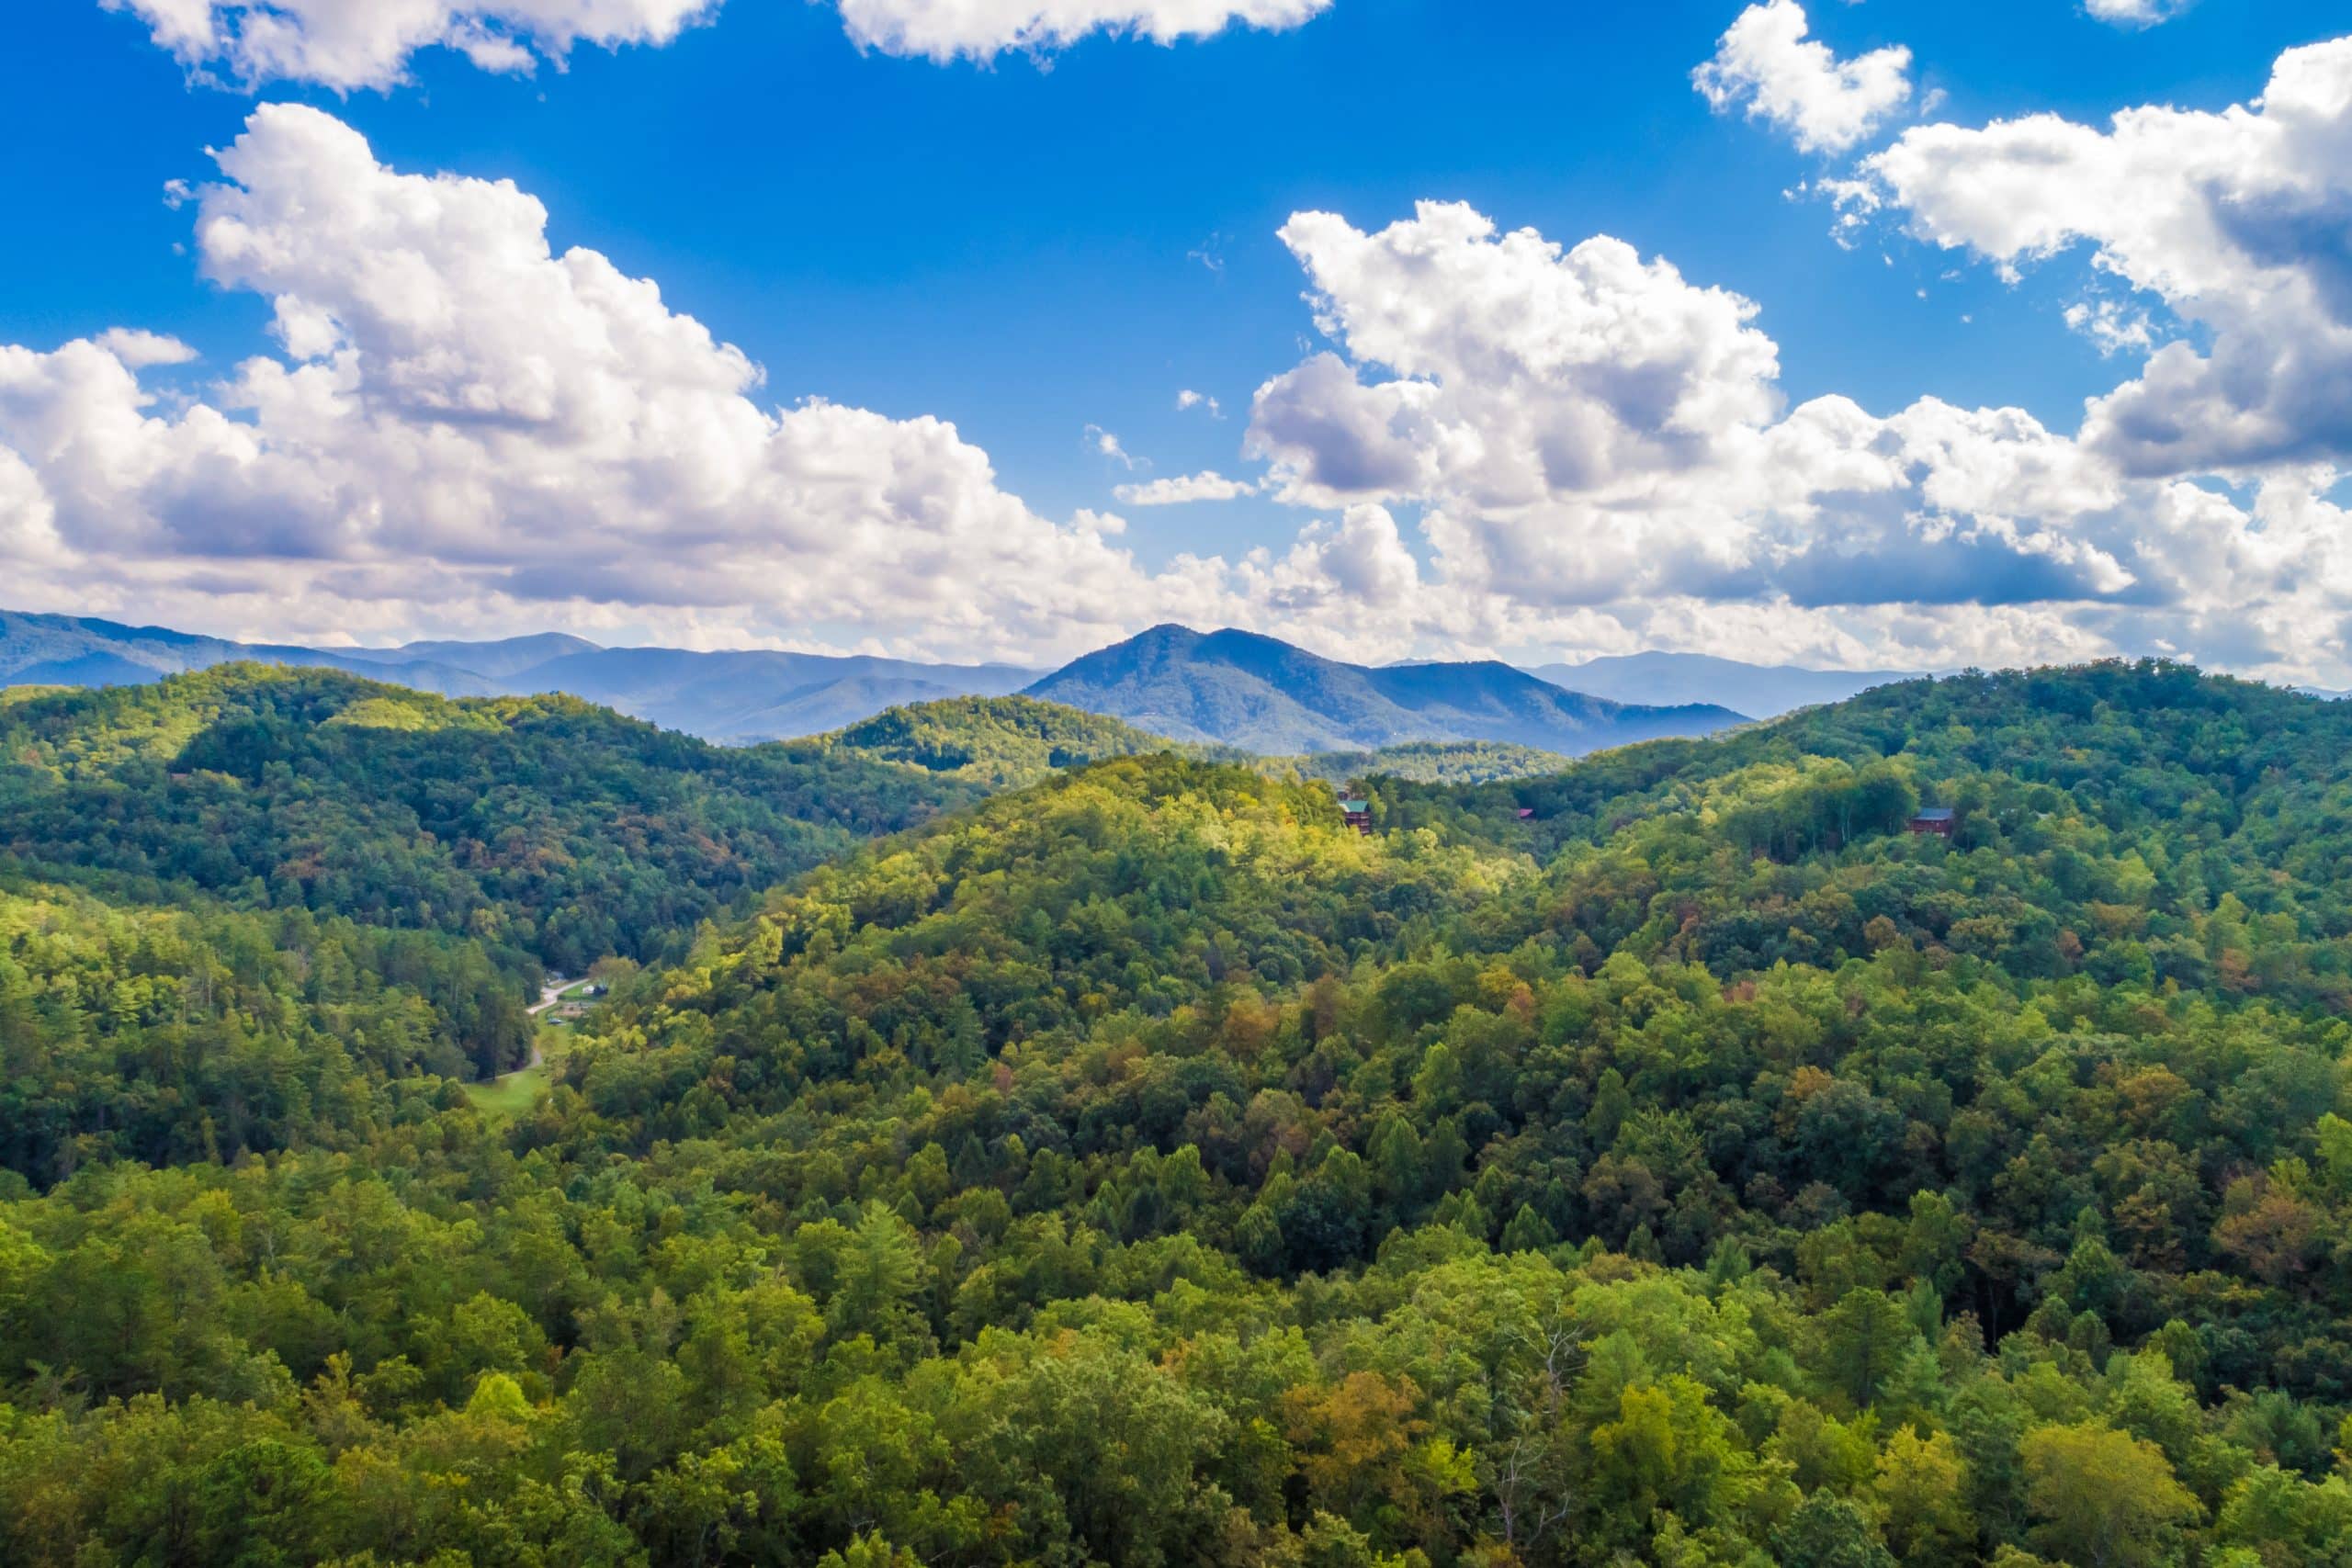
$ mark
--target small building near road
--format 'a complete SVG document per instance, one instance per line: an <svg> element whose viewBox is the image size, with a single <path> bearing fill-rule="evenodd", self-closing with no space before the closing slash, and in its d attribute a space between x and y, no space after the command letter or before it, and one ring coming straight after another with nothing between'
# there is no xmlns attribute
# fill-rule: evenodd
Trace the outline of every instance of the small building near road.
<svg viewBox="0 0 2352 1568"><path fill-rule="evenodd" d="M1908 823L1908 831L1914 835L1933 835L1951 839L1956 830L1956 813L1951 807L1934 807L1921 809Z"/></svg>

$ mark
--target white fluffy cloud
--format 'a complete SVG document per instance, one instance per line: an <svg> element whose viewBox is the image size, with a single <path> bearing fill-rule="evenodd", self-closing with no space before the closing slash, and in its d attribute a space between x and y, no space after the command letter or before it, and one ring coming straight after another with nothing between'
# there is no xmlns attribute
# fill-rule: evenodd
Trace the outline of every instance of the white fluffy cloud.
<svg viewBox="0 0 2352 1568"><path fill-rule="evenodd" d="M1258 493L1258 485L1253 482L1227 479L1211 469L1195 475L1170 478L1117 487L1114 494L1124 504L1141 507L1164 506L1193 502L1228 501Z"/></svg>
<svg viewBox="0 0 2352 1568"><path fill-rule="evenodd" d="M2177 17L2188 9L2194 0L2085 0L2085 9L2092 17L2121 27L2143 28L2153 27Z"/></svg>
<svg viewBox="0 0 2352 1568"><path fill-rule="evenodd" d="M482 69L504 72L530 71L542 57L559 62L579 42L613 48L632 44L662 44L717 10L720 0L99 0L106 9L131 12L148 26L154 41L198 73L248 85L277 80L309 82L341 91L388 86L402 78L413 55L431 48L456 49Z"/></svg>
<svg viewBox="0 0 2352 1568"><path fill-rule="evenodd" d="M1909 49L1892 45L1841 62L1826 44L1809 38L1809 20L1798 0L1767 0L1748 7L1721 38L1715 56L1694 72L1693 84L1719 113L1744 106L1750 118L1765 120L1785 132L1804 152L1843 152L1861 141L1911 98Z"/></svg>
<svg viewBox="0 0 2352 1568"><path fill-rule="evenodd" d="M1298 27L1328 9L1332 0L839 0L844 22L856 42L894 54L921 56L944 62L959 58L985 61L1012 51L1044 51L1066 47L1094 32L1139 36L1163 45L1213 36L1235 26L1276 30Z"/></svg>
<svg viewBox="0 0 2352 1568"><path fill-rule="evenodd" d="M2014 270L2077 244L2090 246L2095 265L2204 331L2208 347L2182 338L2157 347L2140 375L2092 406L2084 438L2138 474L2157 475L2352 459L2352 37L2283 54L2261 99L2216 113L2153 107L2124 110L2104 130L2045 114L1974 129L1948 124L1916 127L1865 167L1917 234L1942 247L1970 250Z"/></svg>
<svg viewBox="0 0 2352 1568"><path fill-rule="evenodd" d="M341 91L387 87L404 78L413 56L434 48L458 51L482 70L528 73L543 59L560 63L574 45L661 45L718 12L722 0L98 0L106 9L130 12L146 25L153 40L199 76L250 86L278 80L311 83ZM845 28L860 47L946 62L962 57L985 62L1009 51L1049 51L1097 32L1141 36L1162 44L1212 36L1234 25L1277 30L1299 26L1328 8L1332 0L838 0Z"/></svg>
<svg viewBox="0 0 2352 1568"><path fill-rule="evenodd" d="M1428 205L1413 219L1368 234L1330 215L1301 214L1283 232L1312 280L1319 326L1338 343L1259 390L1248 439L1286 499L1319 506L1419 507L1432 575L1412 600L1429 624L1460 642L1691 645L1750 654L1804 649L1830 657L1969 662L2154 649L2290 672L2345 668L2352 623L2352 539L2326 494L2333 468L2274 474L2251 505L2183 478L2137 476L2106 452L2012 410L1967 410L1928 399L1883 418L1837 397L1782 410L1775 349L1748 302L1601 238L1565 250L1529 231L1502 235L1469 209Z"/></svg>
<svg viewBox="0 0 2352 1568"><path fill-rule="evenodd" d="M1727 291L1691 287L1664 260L1645 262L1624 243L1598 237L1566 252L1531 230L1498 236L1491 220L1463 204L1422 203L1414 219L1368 235L1330 213L1295 214L1280 233L1313 279L1317 326L1345 346L1354 364L1323 354L1259 390L1249 450L1272 461L1290 498L1318 503L1355 495L1456 492L1486 508L1524 504L1565 490L1634 496L1656 477L1707 461L1721 443L1770 417L1778 406L1776 345L1748 324L1755 307Z"/></svg>
<svg viewBox="0 0 2352 1568"><path fill-rule="evenodd" d="M597 253L549 250L544 209L509 183L396 174L341 121L303 107L265 106L219 159L225 179L197 193L197 249L207 276L270 299L284 355L252 357L192 400L163 397L141 378L187 351L150 333L118 333L48 351L0 346L0 532L49 564L18 586L100 582L122 595L201 593L232 606L266 593L281 602L281 630L413 623L434 615L584 617L658 610L725 618L772 634L851 621L865 634L942 651L1081 647L1121 630L1133 613L1217 615L1216 569L1187 561L1151 576L1112 543L1114 518L1050 524L998 487L987 457L937 418L900 420L810 399L777 409L758 402L759 368Z"/></svg>
<svg viewBox="0 0 2352 1568"><path fill-rule="evenodd" d="M1871 197L1931 238L2017 265L2079 243L2138 298L2076 324L2137 357L2140 310L2166 310L2196 330L2151 324L2148 367L2067 433L2018 412L1924 401L1884 414L1831 396L1789 409L1757 306L1607 236L1566 246L1442 203L1377 231L1308 212L1283 226L1330 344L1258 389L1244 443L1265 478L1199 475L1134 486L1125 504L1251 486L1320 513L1295 537L1228 560L1182 556L1147 569L1114 516L1043 517L1001 486L987 457L938 418L901 419L763 389L759 367L599 254L549 248L543 209L512 184L392 171L339 120L300 107L260 108L193 202L197 258L209 279L269 301L277 347L232 367L192 367L186 344L130 327L49 350L0 345L0 554L13 569L12 601L286 637L382 636L543 625L658 627L663 638L1052 659L1163 619L1263 628L1341 656L1673 647L1872 665L1995 663L2154 649L2335 685L2352 684L2352 520L2335 501L2348 462L2326 376L2344 350L2345 61L2325 45L2288 56L2262 105L2207 117L2143 109L2102 131L2053 121L1914 131L1869 166ZM2165 434L2147 412L2163 392L2185 423Z"/></svg>

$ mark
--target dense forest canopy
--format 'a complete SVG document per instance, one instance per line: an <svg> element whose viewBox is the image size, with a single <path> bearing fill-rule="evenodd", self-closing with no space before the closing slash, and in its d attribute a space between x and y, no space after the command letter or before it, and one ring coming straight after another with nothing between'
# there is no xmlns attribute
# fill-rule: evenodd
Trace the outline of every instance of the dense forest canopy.
<svg viewBox="0 0 2352 1568"><path fill-rule="evenodd" d="M1709 742L1657 742L1507 784L1374 784L1374 833L1344 826L1327 784L1169 752L1114 756L833 856L628 980L582 1026L545 1100L506 1122L441 1089L425 1036L397 1033L419 984L320 983L314 954L418 937L257 894L249 911L133 911L27 886L0 907L0 1041L20 1103L85 1071L137 1084L125 1128L177 1089L145 1081L156 1029L244 1031L193 1059L302 1089L311 1120L274 1144L85 1135L0 1205L0 1560L62 1562L1707 1564L2285 1564L2352 1562L2352 709L2156 664L1914 682ZM74 844L141 846L196 738L135 713L70 745L43 697L10 710L11 797ZM478 734L489 760L451 778L503 782L537 722L572 745L594 716L427 704L415 730L370 716L217 749L220 776L291 805L305 776L339 777L333 728L405 738ZM171 886L217 886L124 852L89 863ZM1923 804L1955 810L1951 839L1905 830Z"/></svg>
<svg viewBox="0 0 2352 1568"><path fill-rule="evenodd" d="M1558 773L1575 765L1564 755L1531 747L1489 741L1411 742L1366 752L1322 752L1288 760L1299 776L1321 779L1342 787L1380 777L1431 784L1472 784Z"/></svg>
<svg viewBox="0 0 2352 1568"><path fill-rule="evenodd" d="M252 908L306 908L375 924L463 933L573 974L600 955L658 956L701 920L872 834L902 828L978 794L959 782L811 746L717 747L561 696L449 700L329 671L231 664L144 686L33 695L0 705L0 850L40 875L108 883L155 898L191 891Z"/></svg>
<svg viewBox="0 0 2352 1568"><path fill-rule="evenodd" d="M361 1147L369 1134L403 1115L428 1113L446 1099L435 1079L471 1078L517 1065L527 1054L531 1024L510 983L474 945L423 932L388 931L300 910L254 914L112 907L68 889L0 889L0 1168L45 1184L93 1161L219 1161L293 1145Z"/></svg>
<svg viewBox="0 0 2352 1568"><path fill-rule="evenodd" d="M1111 758L1190 748L1106 716L1023 696L951 698L896 707L822 739L828 750L915 767L994 789L1034 784L1056 771Z"/></svg>
<svg viewBox="0 0 2352 1568"><path fill-rule="evenodd" d="M821 739L832 750L942 773L993 791L1035 784L1056 772L1116 757L1170 752L1199 760L1250 764L1278 776L1319 779L1339 786L1382 777L1423 784L1476 784L1557 773L1571 766L1566 756L1524 746L1487 741L1422 741L1364 751L1329 751L1290 756L1262 756L1227 746L1176 741L1105 716L1024 696L956 698L899 706Z"/></svg>

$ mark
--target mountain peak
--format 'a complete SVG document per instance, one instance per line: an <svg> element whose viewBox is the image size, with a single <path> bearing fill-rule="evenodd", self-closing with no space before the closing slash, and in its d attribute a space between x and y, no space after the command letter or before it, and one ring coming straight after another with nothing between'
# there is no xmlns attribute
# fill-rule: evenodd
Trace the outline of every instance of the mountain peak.
<svg viewBox="0 0 2352 1568"><path fill-rule="evenodd" d="M1082 658L1029 688L1026 694L1118 717L1180 740L1219 742L1272 754L1365 750L1421 741L1497 740L1575 754L1664 735L1702 735L1743 721L1740 715L1711 705L1663 709L1622 705L1566 691L1497 661L1434 662L1372 669L1334 660L1262 634L1230 628L1203 634L1182 626L1162 626Z"/></svg>

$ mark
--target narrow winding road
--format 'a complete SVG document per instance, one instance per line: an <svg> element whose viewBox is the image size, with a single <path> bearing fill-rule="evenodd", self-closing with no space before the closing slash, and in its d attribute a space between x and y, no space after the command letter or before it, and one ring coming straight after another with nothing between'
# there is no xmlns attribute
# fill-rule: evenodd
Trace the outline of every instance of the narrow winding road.
<svg viewBox="0 0 2352 1568"><path fill-rule="evenodd" d="M556 1005L564 990L579 982L558 976L543 986L541 1001L527 1009L528 1015L536 1019ZM526 1067L515 1072L532 1070L543 1065L544 1055L536 1032L534 1032L529 1060ZM500 1075L500 1082L514 1074Z"/></svg>

